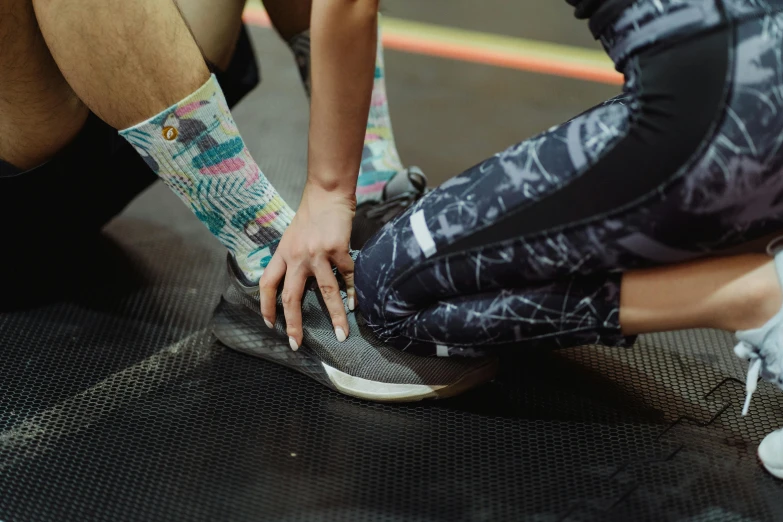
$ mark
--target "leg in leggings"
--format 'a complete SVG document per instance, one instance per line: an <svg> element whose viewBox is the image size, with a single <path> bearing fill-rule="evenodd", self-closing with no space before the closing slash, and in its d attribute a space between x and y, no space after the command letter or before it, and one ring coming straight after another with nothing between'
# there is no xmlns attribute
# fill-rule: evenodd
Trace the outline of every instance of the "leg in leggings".
<svg viewBox="0 0 783 522"><path fill-rule="evenodd" d="M594 343L618 346L630 344L619 323L621 274L628 270L682 262L701 257L774 231L783 225L783 97L783 64L778 56L783 44L783 15L773 13L729 22L635 51L620 62L626 77L624 95L592 109L566 123L512 147L445 183L370 240L357 261L357 286L360 310L381 338L400 348L424 355L478 355L506 346L528 346L544 341L560 346Z"/></svg>

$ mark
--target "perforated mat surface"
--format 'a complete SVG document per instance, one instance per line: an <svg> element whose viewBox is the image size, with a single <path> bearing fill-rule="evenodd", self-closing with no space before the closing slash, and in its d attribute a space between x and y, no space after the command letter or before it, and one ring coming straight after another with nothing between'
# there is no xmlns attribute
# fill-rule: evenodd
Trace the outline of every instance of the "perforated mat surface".
<svg viewBox="0 0 783 522"><path fill-rule="evenodd" d="M223 285L221 253L198 228L176 234L154 223L125 218L111 226L110 235L123 238L120 248L104 248L99 254L102 266L129 272L133 283L115 290L85 275L77 290L48 304L0 315L0 493L0 518L3 522L69 520L658 520L779 520L783 515L783 487L759 468L754 457L755 446L765 433L783 424L780 394L763 384L749 417L739 418L742 367L734 360L729 336L708 331L646 337L630 350L587 347L558 352L518 355L508 360L498 381L457 399L405 406L383 406L346 398L286 369L230 351L215 342L209 331L210 314ZM166 203L167 194L158 186L146 198Z"/></svg>

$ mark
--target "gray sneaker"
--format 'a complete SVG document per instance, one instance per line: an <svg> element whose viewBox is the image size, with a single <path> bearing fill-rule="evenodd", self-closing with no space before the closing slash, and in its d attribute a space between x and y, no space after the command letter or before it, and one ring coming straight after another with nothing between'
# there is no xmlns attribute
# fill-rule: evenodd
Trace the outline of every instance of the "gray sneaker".
<svg viewBox="0 0 783 522"><path fill-rule="evenodd" d="M497 371L498 364L496 358L476 359L452 359L419 357L388 347L378 340L358 313L346 310L350 332L348 339L341 344L336 340L326 307L315 284L309 284L303 298L302 320L305 326L302 346L295 352L289 348L282 305L278 296L277 319L274 331L266 327L260 314L258 286L247 283L229 255L228 267L231 284L222 297L213 317L213 330L219 341L235 350L277 363L300 372L343 394L363 399L384 402L410 402L431 398L451 397L475 387L493 378ZM344 303L347 295L342 291Z"/></svg>

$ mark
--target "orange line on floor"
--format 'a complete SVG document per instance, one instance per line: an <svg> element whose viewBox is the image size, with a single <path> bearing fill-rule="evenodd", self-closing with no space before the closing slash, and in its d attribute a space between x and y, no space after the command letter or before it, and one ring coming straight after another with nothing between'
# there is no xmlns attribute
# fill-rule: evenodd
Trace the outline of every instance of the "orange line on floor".
<svg viewBox="0 0 783 522"><path fill-rule="evenodd" d="M247 6L243 13L243 19L245 23L261 27L271 27L271 22L267 13L263 8L251 6Z"/></svg>
<svg viewBox="0 0 783 522"><path fill-rule="evenodd" d="M474 48L468 45L462 45L445 42L434 42L407 36L400 36L384 33L383 41L386 48L418 54L433 56L545 74L572 78L608 84L619 85L623 84L623 77L614 71L566 61L557 61L550 58L543 59L538 57L500 51L492 51Z"/></svg>
<svg viewBox="0 0 783 522"><path fill-rule="evenodd" d="M469 38L463 42L449 41L427 34L425 30L412 35L410 31L394 31L393 27L384 27L383 42L386 48L406 52L526 71L616 85L623 84L623 76L603 63L595 63L595 60L584 60L577 58L568 53L554 53L526 52L515 49L491 48L478 42L471 42ZM242 17L246 23L260 27L270 27L271 23L267 13L262 7L247 5Z"/></svg>

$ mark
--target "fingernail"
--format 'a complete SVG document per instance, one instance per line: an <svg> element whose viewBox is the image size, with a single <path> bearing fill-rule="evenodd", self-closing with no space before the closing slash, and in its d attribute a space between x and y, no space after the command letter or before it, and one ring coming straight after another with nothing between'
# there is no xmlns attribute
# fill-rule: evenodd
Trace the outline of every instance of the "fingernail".
<svg viewBox="0 0 783 522"><path fill-rule="evenodd" d="M346 339L346 335L344 331L341 327L336 327L335 330L336 337L339 342L344 342Z"/></svg>
<svg viewBox="0 0 783 522"><path fill-rule="evenodd" d="M297 351L299 347L295 339L294 338L289 336L289 344L291 348L293 351Z"/></svg>
<svg viewBox="0 0 783 522"><path fill-rule="evenodd" d="M348 302L348 306L349 310L353 311L355 308L355 301L354 297L349 297Z"/></svg>
<svg viewBox="0 0 783 522"><path fill-rule="evenodd" d="M265 318L264 317L264 322L267 327L271 329L273 328L273 324Z"/></svg>

